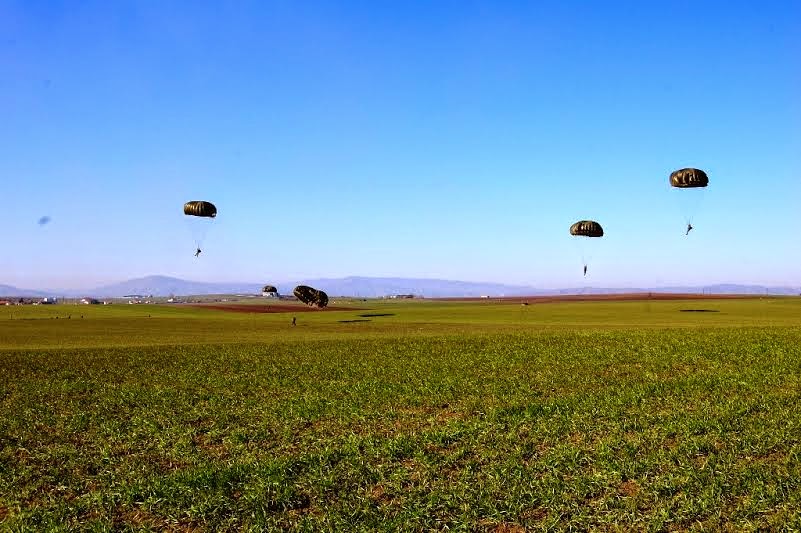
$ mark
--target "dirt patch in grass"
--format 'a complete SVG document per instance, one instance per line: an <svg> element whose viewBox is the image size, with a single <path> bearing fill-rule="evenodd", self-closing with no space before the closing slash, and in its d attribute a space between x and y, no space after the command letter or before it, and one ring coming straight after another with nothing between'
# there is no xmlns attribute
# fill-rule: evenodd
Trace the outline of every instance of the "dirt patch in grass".
<svg viewBox="0 0 801 533"><path fill-rule="evenodd" d="M175 522L166 520L152 514L146 510L139 508L132 509L127 508L117 508L114 514L113 521L114 529L125 529L129 527L138 528L147 528L156 529L160 531L179 532L189 532L200 531L201 529L198 525L190 522L181 521Z"/></svg>
<svg viewBox="0 0 801 533"><path fill-rule="evenodd" d="M515 523L503 522L496 525L490 530L496 533L525 533L526 529L522 526Z"/></svg>
<svg viewBox="0 0 801 533"><path fill-rule="evenodd" d="M634 496L639 492L640 488L639 484L637 482L632 480L627 481L623 482L618 486L618 491L621 495L629 497Z"/></svg>
<svg viewBox="0 0 801 533"><path fill-rule="evenodd" d="M371 500L381 505L385 505L393 503L395 499L392 495L387 493L384 488L380 485L375 485L369 492L369 496Z"/></svg>
<svg viewBox="0 0 801 533"><path fill-rule="evenodd" d="M210 456L218 460L227 459L230 455L228 447L223 442L216 442L205 434L201 433L193 436L193 443L204 452Z"/></svg>
<svg viewBox="0 0 801 533"><path fill-rule="evenodd" d="M548 514L547 509L542 507L536 507L525 510L520 516L525 520L536 522L540 522L546 518Z"/></svg>
<svg viewBox="0 0 801 533"><path fill-rule="evenodd" d="M763 463L770 464L777 464L784 463L787 459L787 452L780 450L775 449L754 455L750 460Z"/></svg>

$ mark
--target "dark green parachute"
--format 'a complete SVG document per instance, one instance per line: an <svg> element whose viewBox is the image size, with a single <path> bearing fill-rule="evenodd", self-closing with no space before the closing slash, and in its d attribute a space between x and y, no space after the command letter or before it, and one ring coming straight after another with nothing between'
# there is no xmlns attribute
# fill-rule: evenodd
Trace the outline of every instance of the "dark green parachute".
<svg viewBox="0 0 801 533"><path fill-rule="evenodd" d="M669 178L671 186L677 188L693 188L708 187L709 179L707 175L703 170L692 168L682 168L671 173Z"/></svg>
<svg viewBox="0 0 801 533"><path fill-rule="evenodd" d="M300 285L294 288L293 293L297 299L306 304L313 307L322 308L326 307L328 304L328 297L326 293L308 286Z"/></svg>
<svg viewBox="0 0 801 533"><path fill-rule="evenodd" d="M583 220L577 222L570 226L570 234L574 236L593 237L602 237L604 233L602 226L597 222L589 220Z"/></svg>
<svg viewBox="0 0 801 533"><path fill-rule="evenodd" d="M276 287L271 285L265 285L262 289L263 294L264 293L277 293L278 291Z"/></svg>
<svg viewBox="0 0 801 533"><path fill-rule="evenodd" d="M189 201L184 204L184 214L190 216L213 218L217 216L217 209L215 205L210 202L204 201Z"/></svg>

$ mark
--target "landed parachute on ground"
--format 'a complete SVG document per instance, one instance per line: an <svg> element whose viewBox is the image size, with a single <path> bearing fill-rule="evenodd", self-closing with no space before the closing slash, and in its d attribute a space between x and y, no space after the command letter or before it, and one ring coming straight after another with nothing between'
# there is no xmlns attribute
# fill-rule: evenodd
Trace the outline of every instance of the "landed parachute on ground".
<svg viewBox="0 0 801 533"><path fill-rule="evenodd" d="M570 226L570 234L574 236L593 237L593 238L602 237L604 234L602 226L597 222L589 220L583 220L577 222Z"/></svg>
<svg viewBox="0 0 801 533"><path fill-rule="evenodd" d="M274 286L270 285L265 285L262 289L263 294L264 293L277 293L278 289Z"/></svg>
<svg viewBox="0 0 801 533"><path fill-rule="evenodd" d="M190 216L214 218L217 214L217 208L213 203L205 201L189 201L184 204L184 214Z"/></svg>
<svg viewBox="0 0 801 533"><path fill-rule="evenodd" d="M297 299L306 304L313 307L322 308L326 307L328 304L328 297L326 293L308 286L300 285L294 288L293 293Z"/></svg>
<svg viewBox="0 0 801 533"><path fill-rule="evenodd" d="M706 173L702 170L694 168L682 168L671 173L669 178L671 187L680 188L693 188L708 187L709 179Z"/></svg>

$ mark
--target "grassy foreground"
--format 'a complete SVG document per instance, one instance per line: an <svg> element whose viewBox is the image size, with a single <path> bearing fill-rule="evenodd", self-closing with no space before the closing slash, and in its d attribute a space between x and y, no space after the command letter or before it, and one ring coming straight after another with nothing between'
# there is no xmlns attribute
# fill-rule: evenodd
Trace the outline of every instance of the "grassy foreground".
<svg viewBox="0 0 801 533"><path fill-rule="evenodd" d="M729 301L593 303L521 305L438 303L361 303L362 310L298 315L299 327L288 327L291 315L243 315L176 307L27 308L12 318L0 315L0 530L149 529L454 530L516 531L550 529L801 529L801 301L793 299Z"/></svg>

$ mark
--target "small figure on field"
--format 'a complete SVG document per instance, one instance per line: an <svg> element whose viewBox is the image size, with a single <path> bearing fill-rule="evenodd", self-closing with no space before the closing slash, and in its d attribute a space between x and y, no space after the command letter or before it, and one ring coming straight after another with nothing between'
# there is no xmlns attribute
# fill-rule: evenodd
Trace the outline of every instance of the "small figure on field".
<svg viewBox="0 0 801 533"><path fill-rule="evenodd" d="M689 223L688 222L687 229L685 235L688 235L689 233L693 228L691 224Z"/></svg>
<svg viewBox="0 0 801 533"><path fill-rule="evenodd" d="M194 256L197 257L202 253L202 250L198 247L195 252Z"/></svg>
<svg viewBox="0 0 801 533"><path fill-rule="evenodd" d="M296 317L293 316L292 321L292 326L296 326Z"/></svg>

